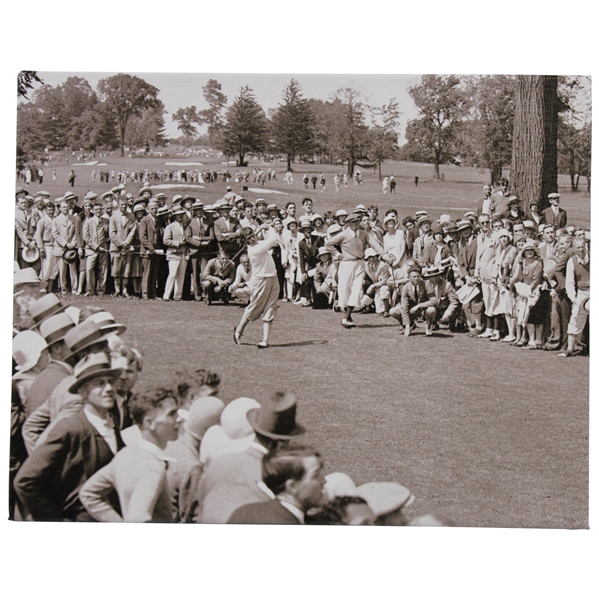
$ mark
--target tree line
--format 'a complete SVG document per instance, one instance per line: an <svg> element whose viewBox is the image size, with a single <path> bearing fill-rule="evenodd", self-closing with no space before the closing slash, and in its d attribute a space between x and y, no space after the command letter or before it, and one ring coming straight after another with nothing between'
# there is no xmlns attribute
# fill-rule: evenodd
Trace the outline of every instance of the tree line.
<svg viewBox="0 0 599 599"><path fill-rule="evenodd" d="M436 177L440 178L440 165L452 163L489 169L492 183L496 183L512 160L516 105L517 77L504 75L459 77L455 75L425 75L408 91L418 111L418 117L407 122L405 132L406 143L400 148L398 141L401 114L395 97L382 107L369 104L358 90L349 87L336 90L328 100L305 98L299 83L292 79L283 92L279 105L266 114L251 88L244 86L230 103L218 81L211 78L201 90L207 108L200 110L193 106L179 108L171 117L181 133L180 141L187 145L202 142L245 165L247 155L284 156L289 170L295 162L345 164L350 176L358 166L378 168L379 176L385 160L399 159L432 163ZM31 158L45 149L77 149L120 148L122 156L126 147L149 147L165 144L164 106L158 98L159 90L138 77L119 74L99 81L96 91L82 77L71 77L57 87L43 85L34 91L30 101L20 103L18 109L18 152L22 158ZM559 171L570 175L573 190L578 189L579 177L585 176L590 187L591 125L590 107L579 101L583 90L580 77L559 77L557 104L557 146ZM31 71L22 73L19 82L19 95L24 98L39 78ZM201 126L206 126L207 135L199 135Z"/></svg>

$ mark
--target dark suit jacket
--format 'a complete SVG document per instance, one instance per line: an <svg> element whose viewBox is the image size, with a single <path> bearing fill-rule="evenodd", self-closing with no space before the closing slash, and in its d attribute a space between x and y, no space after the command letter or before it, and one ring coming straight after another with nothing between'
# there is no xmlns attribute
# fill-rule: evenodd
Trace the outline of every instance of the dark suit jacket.
<svg viewBox="0 0 599 599"><path fill-rule="evenodd" d="M235 510L227 522L229 524L301 524L299 520L276 500L270 500L265 502L250 503L242 506Z"/></svg>
<svg viewBox="0 0 599 599"><path fill-rule="evenodd" d="M477 246L478 246L476 237L474 237L469 245L463 245L461 241L458 245L458 263L460 272L462 277L469 276L473 276L475 271L476 265Z"/></svg>
<svg viewBox="0 0 599 599"><path fill-rule="evenodd" d="M192 252L192 256L198 257L198 253L205 255L209 253L209 249L214 237L214 233L211 227L203 217L200 222L197 217L193 217L186 229L185 234L186 241Z"/></svg>
<svg viewBox="0 0 599 599"><path fill-rule="evenodd" d="M109 447L81 410L70 417L57 422L45 441L38 445L20 469L14 483L17 494L35 521L89 520L90 518L80 502L78 495L80 489L86 480L98 470L109 463L114 456ZM124 446L117 429L116 436L119 449ZM112 503L118 507L118 500L113 498Z"/></svg>
<svg viewBox="0 0 599 599"><path fill-rule="evenodd" d="M324 238L316 235L311 235L311 244L309 248L305 239L301 240L298 245L299 261L302 272L306 272L314 268L319 261L317 255L318 250L324 243Z"/></svg>
<svg viewBox="0 0 599 599"><path fill-rule="evenodd" d="M241 235L241 228L238 222L231 220L230 223L230 228L228 228L224 219L221 217L214 221L214 235L218 242L219 247L225 251L230 258L237 253L241 246L239 239ZM226 232L233 233L233 235L226 240L222 235Z"/></svg>
<svg viewBox="0 0 599 599"><path fill-rule="evenodd" d="M139 224L138 231L139 239L141 244L140 253L143 255L156 249L158 238L155 218L148 214L142 218Z"/></svg>
<svg viewBox="0 0 599 599"><path fill-rule="evenodd" d="M567 225L567 213L562 209L558 207L558 212L557 217L550 206L541 213L541 223L549 224L553 225L556 229L563 228Z"/></svg>

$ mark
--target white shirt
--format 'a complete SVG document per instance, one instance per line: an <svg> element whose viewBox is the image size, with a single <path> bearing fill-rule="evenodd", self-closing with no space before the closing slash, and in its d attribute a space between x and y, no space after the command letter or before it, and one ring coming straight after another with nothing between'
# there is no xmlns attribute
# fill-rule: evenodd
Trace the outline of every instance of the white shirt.
<svg viewBox="0 0 599 599"><path fill-rule="evenodd" d="M276 276L276 267L269 250L279 243L278 237L274 229L270 228L267 233L265 239L252 246L248 246L247 251L251 266L252 279L259 278L263 278Z"/></svg>
<svg viewBox="0 0 599 599"><path fill-rule="evenodd" d="M301 524L304 524L304 513L296 506L280 498L277 498L280 504L295 516L299 520Z"/></svg>
<svg viewBox="0 0 599 599"><path fill-rule="evenodd" d="M86 405L82 408L86 417L92 425L103 438L111 450L113 454L116 454L118 450L116 435L113 422L108 418L104 419L91 412L88 406Z"/></svg>

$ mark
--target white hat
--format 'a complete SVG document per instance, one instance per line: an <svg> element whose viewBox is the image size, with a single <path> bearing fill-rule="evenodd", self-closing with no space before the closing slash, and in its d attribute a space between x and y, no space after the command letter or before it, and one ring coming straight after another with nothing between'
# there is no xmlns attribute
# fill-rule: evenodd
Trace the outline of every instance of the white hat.
<svg viewBox="0 0 599 599"><path fill-rule="evenodd" d="M335 497L342 496L355 496L357 491L356 485L353 481L347 474L339 472L335 472L325 476L324 492L328 496L329 500L333 500Z"/></svg>
<svg viewBox="0 0 599 599"><path fill-rule="evenodd" d="M16 370L22 373L32 369L37 363L43 350L47 348L47 344L44 338L39 334L30 330L19 332L13 339L12 355L16 363Z"/></svg>
<svg viewBox="0 0 599 599"><path fill-rule="evenodd" d="M412 503L414 498L410 491L406 488L399 484L394 482L371 482L358 487L356 494L366 500L368 504L377 517L393 512Z"/></svg>
<svg viewBox="0 0 599 599"><path fill-rule="evenodd" d="M379 255L377 251L370 247L366 249L364 258L367 259L371 257L374 257Z"/></svg>
<svg viewBox="0 0 599 599"><path fill-rule="evenodd" d="M397 217L392 214L389 214L384 218L383 223L384 225L388 222L392 220L393 221L396 223L397 223Z"/></svg>
<svg viewBox="0 0 599 599"><path fill-rule="evenodd" d="M336 217L343 216L347 216L347 211L343 209L339 209L341 210L337 210L336 215Z"/></svg>
<svg viewBox="0 0 599 599"><path fill-rule="evenodd" d="M206 465L213 459L219 456L240 453L246 450L255 437L254 431L247 419L248 411L260 407L260 403L251 398L241 397L228 404L222 412L220 418L221 424L210 427L204 435L200 448L200 461Z"/></svg>
<svg viewBox="0 0 599 599"><path fill-rule="evenodd" d="M184 425L185 430L198 440L202 439L208 429L219 422L219 418L225 406L221 400L212 396L206 396L198 398L192 402L188 412L188 417Z"/></svg>

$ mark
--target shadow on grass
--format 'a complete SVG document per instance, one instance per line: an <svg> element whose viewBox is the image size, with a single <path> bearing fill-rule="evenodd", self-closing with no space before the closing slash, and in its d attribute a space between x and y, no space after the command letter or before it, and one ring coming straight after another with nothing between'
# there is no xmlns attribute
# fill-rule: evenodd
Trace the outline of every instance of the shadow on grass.
<svg viewBox="0 0 599 599"><path fill-rule="evenodd" d="M358 329L365 329L386 328L395 328L399 326L399 325L394 326L394 324L392 323L389 323L385 324L357 324L356 327Z"/></svg>
<svg viewBox="0 0 599 599"><path fill-rule="evenodd" d="M269 347L298 347L302 346L321 345L327 344L330 341L326 340L305 340L307 341L302 341L286 343L274 344L269 344Z"/></svg>

